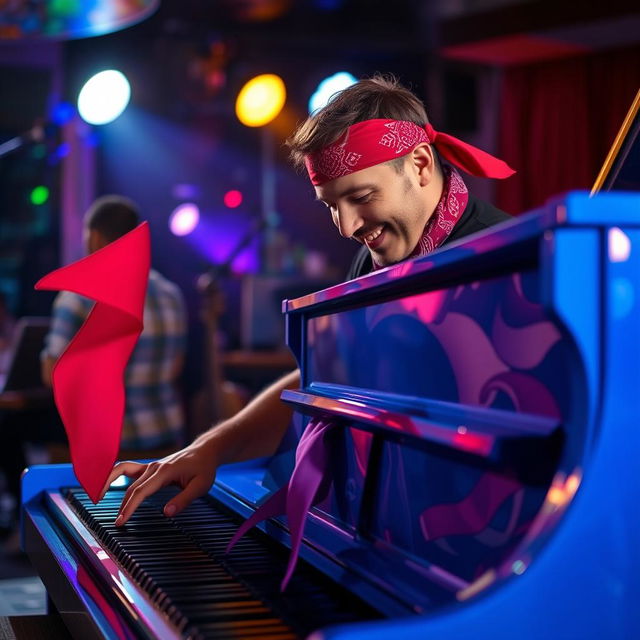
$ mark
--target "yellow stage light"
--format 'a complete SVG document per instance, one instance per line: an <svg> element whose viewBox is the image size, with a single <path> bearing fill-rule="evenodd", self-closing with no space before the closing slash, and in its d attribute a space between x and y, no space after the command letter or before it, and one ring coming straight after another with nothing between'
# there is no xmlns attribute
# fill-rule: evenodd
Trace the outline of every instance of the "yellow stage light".
<svg viewBox="0 0 640 640"><path fill-rule="evenodd" d="M286 99L286 90L283 80L275 74L263 74L253 78L244 85L237 97L235 108L238 119L246 126L257 127L265 125L272 121L281 112Z"/></svg>

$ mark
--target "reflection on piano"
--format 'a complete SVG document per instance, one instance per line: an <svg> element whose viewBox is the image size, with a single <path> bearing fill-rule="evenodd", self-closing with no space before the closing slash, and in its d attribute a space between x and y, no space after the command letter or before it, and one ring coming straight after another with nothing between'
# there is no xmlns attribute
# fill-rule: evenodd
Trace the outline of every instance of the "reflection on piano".
<svg viewBox="0 0 640 640"><path fill-rule="evenodd" d="M282 480L282 454L270 461L222 467L211 492L172 520L161 514L167 494L150 497L122 530L112 526L122 492L115 488L95 507L78 487L69 466L31 468L23 478L23 534L25 548L47 587L52 600L75 637L138 638L354 638L507 639L637 637L640 558L637 461L640 447L636 418L640 413L640 197L627 194L604 194L592 199L575 192L543 209L435 253L284 304L288 342L302 370L302 389L283 392L283 400L295 406L298 434L310 416L330 417L342 427L331 431L332 486L326 498L309 514L300 562L286 592L277 591L287 559L287 522L279 517L260 525L226 556L222 552L236 528L272 490L274 477Z"/></svg>

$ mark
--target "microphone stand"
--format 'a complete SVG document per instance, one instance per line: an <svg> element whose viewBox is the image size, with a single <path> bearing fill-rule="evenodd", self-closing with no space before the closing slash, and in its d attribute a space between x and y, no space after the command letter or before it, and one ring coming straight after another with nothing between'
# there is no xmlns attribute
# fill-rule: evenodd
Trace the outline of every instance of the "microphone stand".
<svg viewBox="0 0 640 640"><path fill-rule="evenodd" d="M16 136L0 144L0 158L28 144L44 142L45 136L45 127L43 123L38 121L34 125L30 130L18 136Z"/></svg>

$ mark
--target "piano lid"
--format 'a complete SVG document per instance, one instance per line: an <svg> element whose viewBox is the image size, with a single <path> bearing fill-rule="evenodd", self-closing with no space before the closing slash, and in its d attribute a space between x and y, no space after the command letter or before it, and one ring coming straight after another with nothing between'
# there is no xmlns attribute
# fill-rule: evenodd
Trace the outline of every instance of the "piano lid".
<svg viewBox="0 0 640 640"><path fill-rule="evenodd" d="M622 190L627 191L640 191L640 89L634 100L602 167L591 191L592 195L600 191Z"/></svg>

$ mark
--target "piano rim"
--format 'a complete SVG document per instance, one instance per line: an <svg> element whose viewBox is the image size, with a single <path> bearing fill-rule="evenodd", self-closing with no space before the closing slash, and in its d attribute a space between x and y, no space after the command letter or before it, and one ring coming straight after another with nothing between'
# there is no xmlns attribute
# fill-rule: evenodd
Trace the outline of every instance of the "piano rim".
<svg viewBox="0 0 640 640"><path fill-rule="evenodd" d="M86 628L78 628L74 620L79 613L92 622L95 637L121 640L100 605L94 598L78 581L79 553L88 563L89 574L101 576L103 582L99 589L105 598L116 599L130 614L129 619L125 619L116 608L110 608L121 623L136 637L142 637L154 640L160 637L169 640L185 638L184 633L171 623L166 616L158 611L148 596L136 583L129 579L109 550L98 541L75 513L59 490L47 490L23 506L24 536L24 549L42 580L64 623L74 637L86 638ZM68 588L65 594L59 592L60 581L50 576L51 562L55 563L57 569L66 580ZM52 506L68 521L61 523L57 517L54 521L47 517L46 499L52 502ZM56 555L54 549L61 551L62 563ZM71 610L69 605L76 605L77 609ZM131 627L131 621L135 621L135 629ZM61 535L62 529L69 537Z"/></svg>

